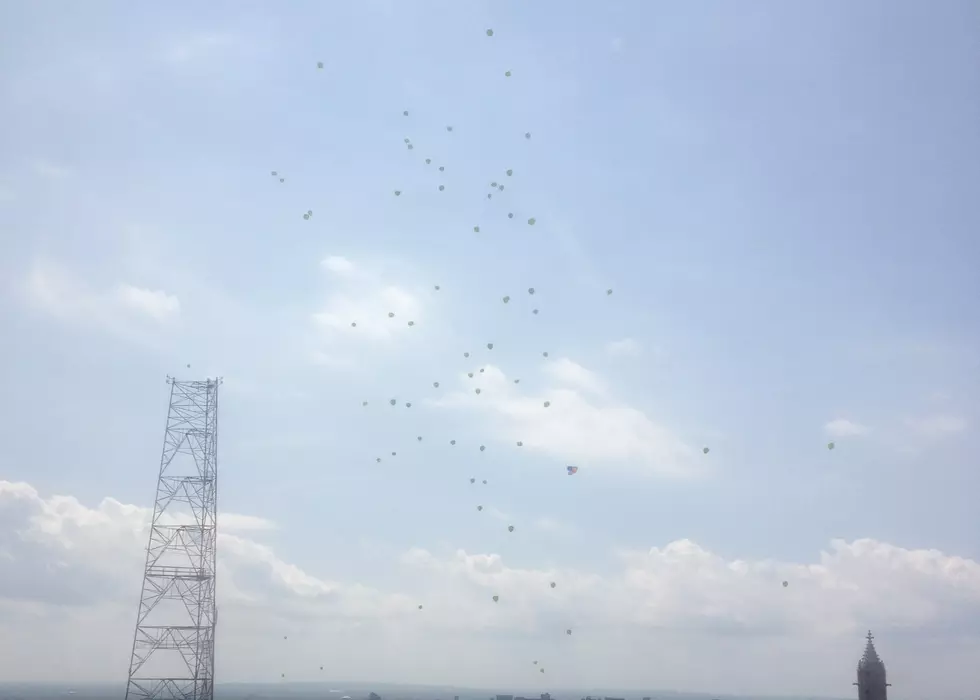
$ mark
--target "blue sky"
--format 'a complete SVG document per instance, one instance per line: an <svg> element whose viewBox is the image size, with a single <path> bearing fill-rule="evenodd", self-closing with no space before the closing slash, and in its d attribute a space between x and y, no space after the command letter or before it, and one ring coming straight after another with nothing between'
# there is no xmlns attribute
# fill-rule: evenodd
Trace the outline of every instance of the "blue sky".
<svg viewBox="0 0 980 700"><path fill-rule="evenodd" d="M867 551L867 579L836 573L814 583L821 595L791 605L824 612L834 628L817 631L790 609L775 637L747 601L781 595L781 587L738 594L695 566L677 590L707 585L716 615L645 588L634 609L655 609L647 649L676 649L680 662L659 676L628 657L615 667L584 645L559 680L702 689L706 678L681 663L714 638L719 691L845 693L865 628L891 629L897 692L956 695L979 677L946 666L975 652L980 638L947 630L949 619L974 619L980 604L980 551L975 512L980 343L976 182L980 181L980 79L974 3L620 3L607 7L554 3L361 3L174 3L166 8L35 3L2 9L0 256L1 376L10 398L1 423L0 479L34 488L30 502L43 511L59 493L98 513L107 499L148 507L167 409L164 376L222 376L220 509L269 523L243 538L311 576L392 596L432 597L449 576L406 572L412 563L500 553L508 572L573 571L584 581L625 581L623 555L688 539L738 575L737 560L803 573L839 540L883 546L918 572L905 587ZM512 648L473 639L483 658L438 665L458 628L433 624L401 670L360 656L347 678L429 682L523 682ZM913 593L931 614L864 608L830 580L898 600ZM704 617L735 620L752 639L737 660ZM243 644L225 666L237 678L275 678ZM119 629L131 624L139 563L120 573ZM812 671L759 680L774 654L811 659ZM966 560L962 581L948 562L926 576L917 567L929 548ZM129 651L112 648L91 663L110 679ZM568 604L618 631L615 611ZM270 587L267 612L291 592ZM399 616L370 622L403 632Z"/></svg>

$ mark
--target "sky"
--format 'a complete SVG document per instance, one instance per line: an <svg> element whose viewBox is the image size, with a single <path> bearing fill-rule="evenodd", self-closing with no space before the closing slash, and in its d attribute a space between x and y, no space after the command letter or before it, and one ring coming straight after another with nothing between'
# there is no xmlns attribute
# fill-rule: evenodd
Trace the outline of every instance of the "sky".
<svg viewBox="0 0 980 700"><path fill-rule="evenodd" d="M980 361L980 199L980 10L975 2L621 2L608 5L537 0L295 3L5 3L0 10L0 384L9 400L0 410L0 680L123 681L128 664L169 393L166 378L224 377L219 400L218 681L346 680L451 684L540 692L554 687L603 686L852 697L855 663L872 628L896 697L975 698L980 672L980 536L976 518Z"/></svg>

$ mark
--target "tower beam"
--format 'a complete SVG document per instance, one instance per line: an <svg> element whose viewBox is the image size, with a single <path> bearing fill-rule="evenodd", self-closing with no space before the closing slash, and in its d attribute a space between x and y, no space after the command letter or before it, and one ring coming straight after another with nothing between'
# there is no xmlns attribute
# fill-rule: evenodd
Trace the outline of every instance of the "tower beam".
<svg viewBox="0 0 980 700"><path fill-rule="evenodd" d="M168 377L170 402L145 563L144 576L133 641L125 700L213 700L215 631L217 615L215 595L217 518L217 399L221 378L198 381L180 381Z"/></svg>

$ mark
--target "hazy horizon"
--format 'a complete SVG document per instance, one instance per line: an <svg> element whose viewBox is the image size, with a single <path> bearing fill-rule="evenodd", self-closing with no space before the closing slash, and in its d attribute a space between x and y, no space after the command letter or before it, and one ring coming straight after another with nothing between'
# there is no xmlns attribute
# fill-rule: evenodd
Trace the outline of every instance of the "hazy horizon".
<svg viewBox="0 0 980 700"><path fill-rule="evenodd" d="M547 691L537 691L532 694L513 689L502 688L477 688L428 684L375 683L346 681L266 682L245 683L229 681L215 683L215 688L229 691L240 689L246 692L257 689L267 693L302 693L304 688L314 692L309 686L316 686L318 695L325 688L339 692L333 693L327 692L326 698L349 692L360 693L377 692L385 700L390 696L391 700L416 697L434 700L451 700L455 694L463 700L474 700L498 694L524 695L536 699L541 692L549 692L557 699L591 697L625 697L629 699L649 696L654 700L669 698L715 698L733 700L752 698L774 700L847 700L849 695L831 696L803 695L758 695L746 696L720 692L692 692L658 689L618 688L557 688ZM52 690L125 689L125 683L104 683L92 682L73 685L38 682L0 683L0 692L6 692L10 689L48 689Z"/></svg>

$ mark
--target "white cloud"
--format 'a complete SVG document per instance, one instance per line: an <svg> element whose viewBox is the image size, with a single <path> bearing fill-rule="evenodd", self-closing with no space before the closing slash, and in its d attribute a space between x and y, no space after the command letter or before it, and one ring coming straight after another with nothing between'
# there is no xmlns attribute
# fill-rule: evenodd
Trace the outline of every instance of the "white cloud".
<svg viewBox="0 0 980 700"><path fill-rule="evenodd" d="M311 315L314 326L326 334L325 338L334 341L342 340L353 342L364 340L377 341L388 341L397 336L411 332L417 333L424 318L422 298L406 288L386 281L383 274L356 264L344 257L331 256L321 262L321 266L332 273L333 288L320 310ZM319 364L336 364L340 359L321 351Z"/></svg>
<svg viewBox="0 0 980 700"><path fill-rule="evenodd" d="M0 598L58 604L68 602L93 603L126 593L126 586L138 585L152 512L149 508L123 504L107 497L96 508L89 508L70 496L51 496L44 499L31 484L0 481L0 550L13 557L24 570L23 575L0 582ZM262 600L275 605L280 595L306 599L329 593L342 593L347 589L342 585L320 579L282 561L267 547L234 533L267 531L275 528L275 524L261 517L222 512L219 516L219 538L220 564L225 568L219 580L219 593L254 602ZM383 606L373 613L360 602L365 590L355 585L357 604L343 610L344 614L380 614L390 602L376 596L371 603ZM310 613L336 613L336 599L322 607L310 609ZM264 583L252 575L256 566L264 572ZM96 590L87 586L95 579L105 584ZM164 522L178 522L179 516L171 515ZM57 562L57 569L51 569L51 562Z"/></svg>
<svg viewBox="0 0 980 700"><path fill-rule="evenodd" d="M179 315L180 305L177 297L160 290L149 290L122 283L107 291L99 291L76 277L64 267L50 262L38 260L34 263L27 275L23 290L29 303L48 314L63 321L83 325L101 327L117 335L136 341L147 328L172 320ZM134 324L138 320L144 322L142 325Z"/></svg>
<svg viewBox="0 0 980 700"><path fill-rule="evenodd" d="M916 432L927 438L939 438L964 432L968 426L967 420L962 416L950 414L937 414L908 421L909 426Z"/></svg>
<svg viewBox="0 0 980 700"><path fill-rule="evenodd" d="M520 684L526 681L531 658L547 665L550 682L669 687L686 677L707 685L721 679L745 693L777 683L800 683L799 660L817 666L808 682L852 672L864 629L876 628L884 650L899 642L901 628L929 638L932 657L907 654L907 664L975 651L980 603L980 563L934 550L912 550L870 539L833 540L823 553L797 561L726 559L686 538L641 551L618 551L615 568L598 573L559 565L519 566L498 554L414 547L399 556L400 573L387 592L356 583L353 572L343 581L317 575L282 559L272 547L236 533L219 533L218 599L222 614L222 669L225 680L318 679L319 666L328 662L332 673L383 681ZM72 661L43 671L48 681L114 678L127 661L150 510L106 498L92 508L69 496L42 496L29 484L0 481L0 557L10 563L0 581L0 677L17 678L42 648ZM259 533L272 523L247 515L221 514L220 528ZM962 664L955 679L966 687L977 680L976 665ZM668 663L646 671L651 653ZM96 622L103 633L93 642L89 631ZM344 564L326 559L323 564L339 572ZM698 663L711 668L708 677L697 673Z"/></svg>
<svg viewBox="0 0 980 700"><path fill-rule="evenodd" d="M574 362L567 358L560 358L545 365L545 373L557 384L600 394L605 391L605 384L595 373Z"/></svg>
<svg viewBox="0 0 980 700"><path fill-rule="evenodd" d="M330 256L321 261L321 266L325 269L333 273L340 275L349 274L355 270L353 263L349 260L341 256Z"/></svg>
<svg viewBox="0 0 980 700"><path fill-rule="evenodd" d="M815 636L858 636L866 625L923 628L955 624L964 613L980 614L980 563L934 550L910 550L869 539L851 541L836 540L812 562L728 560L686 538L644 551L620 551L621 570L605 576L562 568L525 569L508 566L499 554L470 554L463 550L444 558L416 548L406 556L405 563L434 570L456 594L443 601L447 610L472 605L482 624L492 622L480 616L479 601L495 594L507 603L502 617L494 609L492 624L535 627L556 614L585 628L611 624L665 629L728 632L739 630L744 634L800 632Z"/></svg>
<svg viewBox="0 0 980 700"><path fill-rule="evenodd" d="M219 513L218 523L219 531L224 532L262 531L275 529L276 525L271 521L261 517L230 513Z"/></svg>
<svg viewBox="0 0 980 700"><path fill-rule="evenodd" d="M869 429L865 426L845 419L839 418L828 422L824 427L825 432L831 437L838 438L865 435Z"/></svg>
<svg viewBox="0 0 980 700"><path fill-rule="evenodd" d="M313 319L318 326L334 331L338 331L377 340L388 340L396 335L410 331L409 320L417 324L422 316L422 307L417 297L397 286L388 286L369 292L363 296L340 294L330 297L321 311L314 314ZM389 318L388 313L395 315Z"/></svg>
<svg viewBox="0 0 980 700"><path fill-rule="evenodd" d="M579 393L578 388L602 386L597 377L574 362L557 360L553 369L546 369L544 375L561 378L544 391L525 392L522 385L514 385L497 366L487 365L480 381L481 395L474 394L471 381L462 376L459 381L465 388L431 403L438 406L475 411L486 415L502 438L508 441L522 441L525 449L547 453L580 465L606 468L611 466L670 476L691 476L699 471L697 451L683 442L667 428L654 422L641 411L603 395L590 399Z"/></svg>
<svg viewBox="0 0 980 700"><path fill-rule="evenodd" d="M606 344L606 353L614 357L634 357L639 355L641 351L639 343L631 338L626 338L619 340L610 342Z"/></svg>
<svg viewBox="0 0 980 700"><path fill-rule="evenodd" d="M131 309L160 321L170 318L179 313L180 309L179 301L176 296L169 295L161 290L150 290L136 287L126 284L120 284L116 290L116 296L123 305Z"/></svg>

